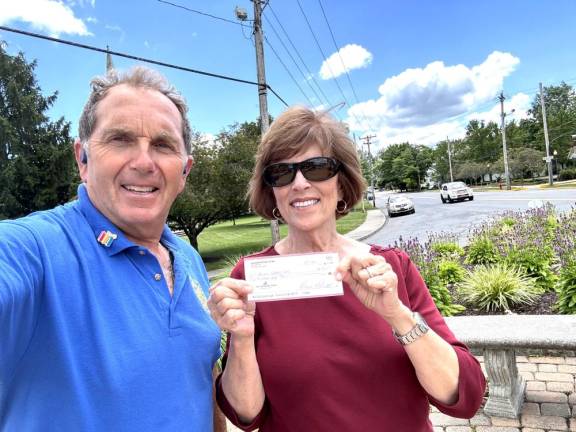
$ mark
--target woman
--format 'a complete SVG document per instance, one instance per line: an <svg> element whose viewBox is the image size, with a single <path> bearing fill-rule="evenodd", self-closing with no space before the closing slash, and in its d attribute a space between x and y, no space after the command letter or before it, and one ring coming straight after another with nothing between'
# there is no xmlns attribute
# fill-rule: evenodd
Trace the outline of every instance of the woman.
<svg viewBox="0 0 576 432"><path fill-rule="evenodd" d="M316 252L338 252L340 259L336 277L344 282L344 296L257 303L257 307L246 299L252 288L244 279L243 259L238 262L231 275L211 288L209 303L212 317L230 335L224 370L217 382L217 397L222 410L242 430L282 431L403 431L410 432L433 431L428 416L430 402L450 416L471 417L479 407L484 393L485 381L478 362L447 328L415 266L404 252L361 243L336 233L336 219L346 214L361 198L365 185L356 151L343 126L324 113L317 113L302 107L294 107L279 116L262 139L249 191L251 209L266 218L281 218L288 226L287 238L253 256L270 256Z"/></svg>

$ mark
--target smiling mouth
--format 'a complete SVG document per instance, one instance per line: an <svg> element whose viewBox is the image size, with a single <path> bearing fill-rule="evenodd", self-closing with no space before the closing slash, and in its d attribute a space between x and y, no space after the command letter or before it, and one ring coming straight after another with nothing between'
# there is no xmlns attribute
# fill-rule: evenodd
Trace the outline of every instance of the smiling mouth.
<svg viewBox="0 0 576 432"><path fill-rule="evenodd" d="M321 200L315 199L309 199L311 200L301 201L297 201L292 203L291 205L296 208L305 208L310 207L317 204Z"/></svg>
<svg viewBox="0 0 576 432"><path fill-rule="evenodd" d="M152 193L158 190L158 188L151 186L144 186L126 185L122 185L122 187L126 190L130 192L142 194L145 194Z"/></svg>

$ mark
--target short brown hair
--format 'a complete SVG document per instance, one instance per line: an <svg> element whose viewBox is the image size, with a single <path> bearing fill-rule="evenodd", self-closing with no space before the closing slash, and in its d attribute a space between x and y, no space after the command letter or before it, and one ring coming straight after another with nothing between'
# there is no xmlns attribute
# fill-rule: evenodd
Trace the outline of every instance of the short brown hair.
<svg viewBox="0 0 576 432"><path fill-rule="evenodd" d="M96 124L96 110L99 103L107 94L110 89L116 86L124 84L136 88L143 88L158 91L168 98L176 107L181 115L182 125L182 137L187 154L191 154L191 130L187 115L188 108L184 98L161 74L154 70L143 66L136 66L122 74L114 69L110 70L106 75L93 78L91 82L91 92L82 112L79 123L79 138L86 152L88 152L88 143Z"/></svg>
<svg viewBox="0 0 576 432"><path fill-rule="evenodd" d="M319 145L324 156L334 157L343 164L338 176L338 181L342 194L342 199L346 205L346 210L336 212L336 218L342 217L361 200L363 192L366 186L357 152L353 141L349 138L347 129L343 124L337 121L326 111L317 112L302 106L295 106L288 109L277 118L263 137L257 151L255 168L249 186L248 194L251 208L258 214L267 219L274 219L272 212L276 205L272 188L263 182L263 171L268 165L293 156L305 150L308 145Z"/></svg>

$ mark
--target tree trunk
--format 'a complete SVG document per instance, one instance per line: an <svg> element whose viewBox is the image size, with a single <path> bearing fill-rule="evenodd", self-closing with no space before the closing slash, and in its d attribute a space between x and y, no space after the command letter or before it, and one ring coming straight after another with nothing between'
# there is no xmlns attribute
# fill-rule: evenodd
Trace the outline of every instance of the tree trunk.
<svg viewBox="0 0 576 432"><path fill-rule="evenodd" d="M198 236L196 233L188 232L187 231L187 236L189 240L191 246L198 252L199 252L198 245Z"/></svg>

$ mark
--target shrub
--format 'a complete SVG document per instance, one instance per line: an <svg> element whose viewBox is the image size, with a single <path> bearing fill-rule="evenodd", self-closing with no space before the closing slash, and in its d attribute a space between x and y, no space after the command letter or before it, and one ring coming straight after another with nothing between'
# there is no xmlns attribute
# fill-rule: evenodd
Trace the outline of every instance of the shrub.
<svg viewBox="0 0 576 432"><path fill-rule="evenodd" d="M479 236L472 241L468 246L467 251L467 256L465 262L468 264L476 265L481 264L489 264L498 262L499 258L499 253L493 241L486 236Z"/></svg>
<svg viewBox="0 0 576 432"><path fill-rule="evenodd" d="M453 303L452 295L444 283L439 278L435 272L431 271L424 271L422 274L423 278L434 301L441 314L444 316L452 316L461 312L466 309L461 305Z"/></svg>
<svg viewBox="0 0 576 432"><path fill-rule="evenodd" d="M462 298L465 302L482 310L491 311L502 311L511 310L513 305L532 304L538 297L533 280L525 275L522 270L500 263L490 265L481 265L468 272L466 280L458 285L458 291Z"/></svg>
<svg viewBox="0 0 576 432"><path fill-rule="evenodd" d="M431 244L431 248L434 253L443 257L458 257L464 255L464 249L456 243L452 242L436 242Z"/></svg>
<svg viewBox="0 0 576 432"><path fill-rule="evenodd" d="M560 313L569 314L576 314L576 260L564 266L560 272L559 280L557 286L558 298L555 307Z"/></svg>
<svg viewBox="0 0 576 432"><path fill-rule="evenodd" d="M576 179L576 169L572 168L566 168L561 170L558 176L558 180L563 181L563 180L567 180Z"/></svg>
<svg viewBox="0 0 576 432"><path fill-rule="evenodd" d="M537 286L546 292L553 288L557 278L551 269L550 260L550 252L546 247L540 248L532 246L526 247L514 247L509 250L505 260L508 265L517 267L523 270L527 276L534 278Z"/></svg>
<svg viewBox="0 0 576 432"><path fill-rule="evenodd" d="M441 281L445 284L453 284L461 281L464 279L466 272L460 263L450 260L442 260L438 265L438 276Z"/></svg>

